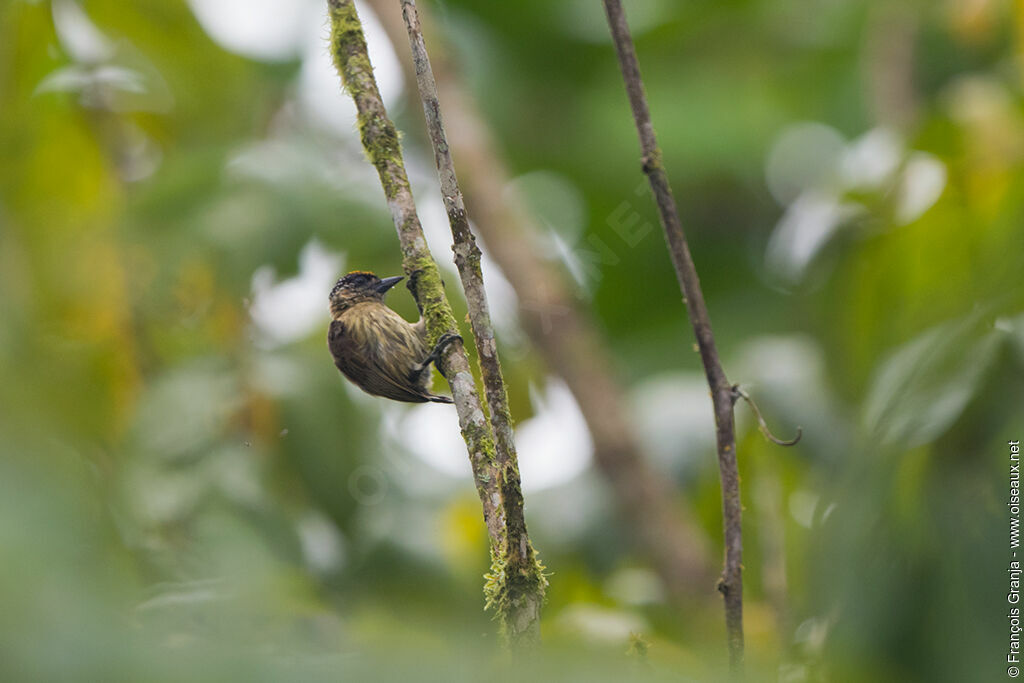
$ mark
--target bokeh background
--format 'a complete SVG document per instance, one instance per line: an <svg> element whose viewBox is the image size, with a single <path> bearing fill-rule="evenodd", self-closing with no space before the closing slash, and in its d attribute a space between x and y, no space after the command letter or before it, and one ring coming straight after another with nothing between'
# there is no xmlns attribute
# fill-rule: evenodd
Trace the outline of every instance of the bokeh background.
<svg viewBox="0 0 1024 683"><path fill-rule="evenodd" d="M520 680L721 679L727 654L720 601L710 580L683 608L670 600L592 461L592 443L574 398L521 329L516 292L490 259L484 266L514 413L531 535L551 575L542 652L530 662L503 659L480 590L489 559L479 505L450 407L391 404L359 393L334 370L325 346L327 291L346 269L400 273L400 253L381 190L355 136L354 113L330 64L323 2L274 0L6 0L0 20L0 676L5 680ZM702 280L727 374L753 394L780 437L804 428L802 443L786 450L764 441L745 406L736 408L744 507L747 658L752 680L966 681L1006 676L1009 440L1024 437L1024 5L1007 0L637 1L626 2L665 160ZM720 501L710 402L651 199L642 186L636 138L599 2L423 2L511 175L508 189L532 214L537 256L565 274L575 300L594 314L648 458L705 537L712 574L721 553ZM370 7L360 5L380 86L400 129L425 229L458 311L464 311L414 87ZM410 319L416 306L400 287L389 302Z"/></svg>

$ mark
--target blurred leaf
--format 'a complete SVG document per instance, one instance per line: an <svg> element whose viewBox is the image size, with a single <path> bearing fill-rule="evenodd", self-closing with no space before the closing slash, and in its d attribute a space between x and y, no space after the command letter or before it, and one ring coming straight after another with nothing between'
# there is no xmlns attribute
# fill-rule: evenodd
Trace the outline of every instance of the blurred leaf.
<svg viewBox="0 0 1024 683"><path fill-rule="evenodd" d="M884 444L913 448L932 441L945 432L960 415L970 401L1007 335L975 315L963 320L949 322L927 331L895 351L881 364L865 402L864 422L870 434Z"/></svg>

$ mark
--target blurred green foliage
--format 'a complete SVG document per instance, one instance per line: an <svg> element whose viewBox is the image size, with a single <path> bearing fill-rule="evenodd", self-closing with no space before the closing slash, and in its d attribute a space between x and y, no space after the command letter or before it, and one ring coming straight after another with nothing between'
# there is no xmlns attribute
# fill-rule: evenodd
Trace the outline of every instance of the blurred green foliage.
<svg viewBox="0 0 1024 683"><path fill-rule="evenodd" d="M313 241L348 266L397 273L401 261L385 205L351 132L324 125L302 107L303 55L270 61L235 55L211 39L185 2L7 1L0 8L0 676L4 680L470 680L535 677L545 680L718 679L723 675L724 625L715 591L683 611L667 605L593 471L526 497L533 538L552 574L542 656L511 669L494 650L494 626L481 608L487 543L471 482L453 479L415 458L395 432L404 412L350 392L330 364L321 329L272 342L249 315L261 267L277 282L300 273L301 253ZM778 432L801 423L804 442L786 451L765 442L740 406L739 452L744 482L747 666L754 680L986 681L1006 670L1007 442L1024 434L1024 290L1019 283L1024 224L1024 7L1006 2L645 2L627 3L655 121L730 378L749 386ZM604 330L626 385L641 395L657 380L699 382L699 364L649 196L642 189L635 136L598 2L448 2L431 5L538 221L557 238L579 288ZM666 442L667 422L647 435L686 505L720 548L718 482L709 432ZM838 158L807 148L818 172L786 197L772 191L771 162L785 131L806 120L826 125L842 147ZM844 218L818 224L821 241L799 268L780 275L765 256L802 199L823 196ZM531 418L547 373L522 336L508 330L502 349L516 419ZM841 181L858 141L881 126L896 133L894 168L868 184ZM412 164L431 176L415 103L406 95L394 108ZM940 177L939 193L916 212L907 209L915 159ZM415 310L403 291L392 303L410 318ZM677 409L710 417L710 405L668 406Z"/></svg>

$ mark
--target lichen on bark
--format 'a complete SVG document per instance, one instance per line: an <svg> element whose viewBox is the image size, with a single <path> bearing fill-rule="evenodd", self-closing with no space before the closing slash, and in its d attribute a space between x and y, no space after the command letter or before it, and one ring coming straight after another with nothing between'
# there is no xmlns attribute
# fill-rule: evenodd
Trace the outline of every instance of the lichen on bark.
<svg viewBox="0 0 1024 683"><path fill-rule="evenodd" d="M526 532L517 460L511 438L511 424L505 390L493 346L494 338L487 311L479 265L480 253L471 235L463 208L461 229L453 232L456 256L470 305L470 321L479 347L491 418L489 425L462 343L450 344L437 365L451 388L490 539L492 566L485 588L486 606L494 609L507 642L517 646L535 643L539 638L539 613L547 580ZM327 0L331 25L331 53L346 89L357 105L359 134L366 154L378 173L401 245L408 285L425 321L431 346L444 334L458 331L437 265L429 251L417 213L402 157L399 134L388 117L372 71L359 18L352 0ZM447 208L451 209L448 193L444 195Z"/></svg>

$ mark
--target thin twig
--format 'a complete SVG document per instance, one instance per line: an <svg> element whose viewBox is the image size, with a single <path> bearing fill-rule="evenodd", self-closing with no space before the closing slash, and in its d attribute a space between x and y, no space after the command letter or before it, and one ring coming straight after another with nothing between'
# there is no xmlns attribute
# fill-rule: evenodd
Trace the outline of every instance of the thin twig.
<svg viewBox="0 0 1024 683"><path fill-rule="evenodd" d="M431 347L443 334L456 332L457 328L438 268L428 248L418 216L402 158L397 131L388 117L374 77L361 24L353 0L328 0L332 56L346 89L356 103L360 136L368 157L378 172L399 238L408 285L426 322ZM522 616L513 603L522 592L521 577L506 572L503 563L510 538L530 546L525 530L507 516L506 480L520 480L515 462L498 462L494 442L462 343L448 345L438 366L450 385L463 437L466 443L496 566L488 581L487 602L495 606L505 630L510 629L510 618ZM521 494L512 504L522 505Z"/></svg>
<svg viewBox="0 0 1024 683"><path fill-rule="evenodd" d="M780 446L788 447L796 445L802 439L802 428L798 426L796 436L790 440L786 440L780 439L772 434L757 405L745 390L740 388L738 384L733 386L734 395L738 398L743 398L747 403L754 413L759 425L759 428L763 436L768 440Z"/></svg>
<svg viewBox="0 0 1024 683"><path fill-rule="evenodd" d="M467 208L485 245L517 294L523 328L551 371L562 378L575 398L593 439L595 464L607 480L623 515L673 600L684 602L701 593L710 573L706 535L674 500L670 488L645 457L627 411L623 389L615 374L613 360L588 310L573 296L562 272L540 256L535 246L540 231L510 187L510 177L488 127L473 98L460 80L457 68L438 47L439 32L431 30L429 6L417 7L426 37L431 40L432 68L444 109L453 157L457 160ZM409 41L399 6L392 0L369 0L400 57ZM400 60L410 83L418 80L411 60Z"/></svg>
<svg viewBox="0 0 1024 683"><path fill-rule="evenodd" d="M497 464L504 474L501 479L502 497L505 518L506 540L500 564L514 593L507 596L509 614L505 622L506 634L513 642L535 642L539 636L539 615L546 582L527 534L517 458L506 389L497 352L497 343L491 320L480 267L481 253L471 230L444 128L437 91L414 0L401 0L421 98L437 167L441 190L453 237L455 257L466 297L471 325L477 348L486 400L495 441Z"/></svg>
<svg viewBox="0 0 1024 683"><path fill-rule="evenodd" d="M643 171L647 175L659 212L671 256L696 338L711 393L716 424L716 436L723 502L723 521L725 540L725 559L723 572L718 587L724 597L731 670L735 676L742 674L744 642L743 635L741 506L735 444L732 388L721 366L699 280L683 231L655 135L632 39L620 0L603 0L638 134L642 153Z"/></svg>

